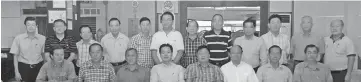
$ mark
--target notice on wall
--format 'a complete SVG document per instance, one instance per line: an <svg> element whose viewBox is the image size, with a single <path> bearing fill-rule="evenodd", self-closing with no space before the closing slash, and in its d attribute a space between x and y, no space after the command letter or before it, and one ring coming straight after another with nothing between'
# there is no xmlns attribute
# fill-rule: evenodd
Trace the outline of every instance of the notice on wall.
<svg viewBox="0 0 361 82"><path fill-rule="evenodd" d="M49 16L48 19L49 22L47 23L52 23L56 20L58 19L62 19L62 20L66 21L66 10L49 10L48 15Z"/></svg>
<svg viewBox="0 0 361 82"><path fill-rule="evenodd" d="M68 29L68 30L72 30L73 29L72 25L73 27L72 20L69 20L67 24L69 25L67 25Z"/></svg>

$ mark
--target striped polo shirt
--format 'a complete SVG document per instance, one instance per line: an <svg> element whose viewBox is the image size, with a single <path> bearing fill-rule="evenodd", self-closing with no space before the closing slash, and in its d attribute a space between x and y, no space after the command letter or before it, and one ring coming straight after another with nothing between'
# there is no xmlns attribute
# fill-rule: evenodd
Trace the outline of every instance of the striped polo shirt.
<svg viewBox="0 0 361 82"><path fill-rule="evenodd" d="M64 58L67 59L70 55L71 52L76 53L78 52L77 48L76 43L77 42L74 37L67 34L65 34L63 39L61 40L58 39L55 34L53 35L52 35L46 38L45 43L45 52L52 52L54 47L57 46L62 46L60 47L64 48L64 52L65 52Z"/></svg>
<svg viewBox="0 0 361 82"><path fill-rule="evenodd" d="M221 30L220 34L215 34L214 30L209 31L205 32L203 36L206 41L207 41L207 45L210 50L210 60L217 61L224 60L228 59L227 49L228 49L232 46L231 41L231 32L224 31L222 28L222 32Z"/></svg>

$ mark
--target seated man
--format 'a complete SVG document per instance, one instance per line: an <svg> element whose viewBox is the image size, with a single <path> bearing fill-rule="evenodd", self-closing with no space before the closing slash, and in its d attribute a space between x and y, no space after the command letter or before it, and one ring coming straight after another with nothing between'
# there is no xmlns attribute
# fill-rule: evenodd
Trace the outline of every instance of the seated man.
<svg viewBox="0 0 361 82"><path fill-rule="evenodd" d="M36 82L62 82L64 81L69 82L73 82L77 77L75 73L75 71L73 63L69 61L64 61L64 50L62 47L58 46L57 47L56 46L50 56L51 57L51 61L45 63L41 68L36 79Z"/></svg>
<svg viewBox="0 0 361 82"><path fill-rule="evenodd" d="M202 45L204 46L199 46L197 50L196 50L198 62L191 64L188 66L185 72L185 76L186 82L222 82L223 80L223 75L221 69L217 66L210 63L209 62L209 56L210 58L209 49L206 47L208 46Z"/></svg>
<svg viewBox="0 0 361 82"><path fill-rule="evenodd" d="M159 52L161 56L162 61L163 59L162 63L159 64L154 66L153 67L151 70L151 75L150 82L184 82L184 73L183 75L184 68L182 66L175 64L172 60L173 47L169 44L162 44L159 49Z"/></svg>
<svg viewBox="0 0 361 82"><path fill-rule="evenodd" d="M84 63L83 66L81 66L79 74L78 82L116 82L115 79L115 74L113 66L107 61L104 60L103 52L103 48L100 44L96 43L92 44L91 44L89 48L89 52L91 57L91 60Z"/></svg>
<svg viewBox="0 0 361 82"><path fill-rule="evenodd" d="M118 69L117 74L117 81L120 82L149 82L150 73L148 69L137 64L138 55L137 51L138 52L135 48L128 48L125 52L125 58L127 63Z"/></svg>
<svg viewBox="0 0 361 82"><path fill-rule="evenodd" d="M319 49L316 45L310 44L311 45L307 45L304 51L306 58L305 57L305 62L302 62L296 65L295 69L294 76L293 75L294 81L292 82L333 82L333 80L330 69L327 65L317 62L317 60Z"/></svg>
<svg viewBox="0 0 361 82"><path fill-rule="evenodd" d="M269 56L269 63L262 66L258 69L257 74L258 78L260 82L292 82L292 73L289 68L283 65L280 64L282 64L279 60L281 59L282 51L281 47L276 45L274 45L270 47L268 52Z"/></svg>

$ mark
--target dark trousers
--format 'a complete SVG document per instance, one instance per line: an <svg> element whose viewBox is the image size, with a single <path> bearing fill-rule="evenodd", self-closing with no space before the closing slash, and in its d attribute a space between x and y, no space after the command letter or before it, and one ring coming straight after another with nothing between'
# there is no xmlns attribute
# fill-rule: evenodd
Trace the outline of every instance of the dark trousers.
<svg viewBox="0 0 361 82"><path fill-rule="evenodd" d="M256 74L258 70L258 68L261 66L256 66L258 67L253 68L255 72Z"/></svg>
<svg viewBox="0 0 361 82"><path fill-rule="evenodd" d="M225 64L229 62L231 60L229 59L225 59L227 60L223 60L217 61L209 60L210 63L219 67L220 67Z"/></svg>
<svg viewBox="0 0 361 82"><path fill-rule="evenodd" d="M75 72L77 76L79 75L80 67L79 68L76 64L77 60L73 60L72 62L74 65Z"/></svg>
<svg viewBox="0 0 361 82"><path fill-rule="evenodd" d="M123 65L127 63L128 62L125 61L121 62L116 62L110 63L113 65L115 73L117 73L118 69Z"/></svg>
<svg viewBox="0 0 361 82"><path fill-rule="evenodd" d="M28 64L20 62L18 62L18 69L22 79L22 81L29 82L35 82L36 80L36 78L43 64L43 62L41 62L37 64Z"/></svg>
<svg viewBox="0 0 361 82"><path fill-rule="evenodd" d="M331 71L331 74L333 78L333 82L345 82L345 80L344 80L347 72L347 68L346 70L335 71Z"/></svg>

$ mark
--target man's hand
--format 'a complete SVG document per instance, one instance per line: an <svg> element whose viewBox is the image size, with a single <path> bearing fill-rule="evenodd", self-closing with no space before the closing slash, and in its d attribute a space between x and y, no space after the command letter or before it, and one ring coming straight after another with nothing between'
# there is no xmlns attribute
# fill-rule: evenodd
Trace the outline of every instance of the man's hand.
<svg viewBox="0 0 361 82"><path fill-rule="evenodd" d="M22 80L21 76L19 72L16 72L15 74L15 78L17 81L21 81Z"/></svg>
<svg viewBox="0 0 361 82"><path fill-rule="evenodd" d="M346 74L345 78L345 82L351 82L351 74Z"/></svg>

